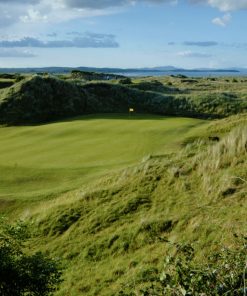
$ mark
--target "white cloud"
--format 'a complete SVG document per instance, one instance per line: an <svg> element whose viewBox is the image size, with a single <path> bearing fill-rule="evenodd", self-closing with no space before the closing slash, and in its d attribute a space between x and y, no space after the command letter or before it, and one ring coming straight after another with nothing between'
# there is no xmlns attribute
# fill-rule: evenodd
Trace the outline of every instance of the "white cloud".
<svg viewBox="0 0 247 296"><path fill-rule="evenodd" d="M187 41L183 42L183 45L190 46L206 47L208 47L217 46L218 44L218 42L214 41Z"/></svg>
<svg viewBox="0 0 247 296"><path fill-rule="evenodd" d="M43 40L38 39L34 37L27 36L22 38L12 38L4 39L0 40L0 48L25 48L29 47L40 48L95 48L116 48L120 46L115 39L115 36L111 34L98 34L90 32L85 32L76 37L72 39L65 39Z"/></svg>
<svg viewBox="0 0 247 296"><path fill-rule="evenodd" d="M238 10L247 9L247 0L208 0L208 4L212 6L213 7L220 9L222 11L231 11Z"/></svg>
<svg viewBox="0 0 247 296"><path fill-rule="evenodd" d="M69 20L103 15L107 15L118 12L125 7L129 7L142 3L158 5L161 4L178 4L182 2L182 0L0 0L0 7L1 13L0 24L0 28L6 27L12 24L21 22L24 23L57 23ZM185 0L189 3L205 4L218 9L222 11L229 12L234 10L247 9L247 0ZM223 15L223 18L216 18L213 22L221 26L229 22Z"/></svg>
<svg viewBox="0 0 247 296"><path fill-rule="evenodd" d="M26 23L41 23L45 22L50 23L57 23L73 19L90 17L102 15L107 15L118 12L123 7L132 6L140 3L161 4L163 3L176 4L178 0L118 0L120 1L112 0L8 0L8 4L6 0L0 0L0 9L2 13L0 20L0 28L6 26L19 22Z"/></svg>
<svg viewBox="0 0 247 296"><path fill-rule="evenodd" d="M29 23L42 22L47 22L48 18L48 16L46 15L42 15L40 11L33 9L35 8L31 8L29 9L28 10L26 15L24 15L20 16L20 20L25 23Z"/></svg>
<svg viewBox="0 0 247 296"><path fill-rule="evenodd" d="M167 3L176 4L178 0L117 0L119 1L113 0L96 0L98 1L92 0L59 0L62 2L67 6L70 7L80 8L99 9L113 7L117 7L127 5L134 5L138 3L142 3L144 2L154 4L158 4Z"/></svg>
<svg viewBox="0 0 247 296"><path fill-rule="evenodd" d="M191 3L202 3L207 4L222 11L227 12L233 11L236 10L242 10L247 9L247 0L190 0Z"/></svg>
<svg viewBox="0 0 247 296"><path fill-rule="evenodd" d="M0 9L1 13L0 22L0 29L9 26L20 23L34 23L38 24L43 23L58 23L69 20L81 18L97 16L102 15L106 15L115 12L114 9L95 9L77 8L67 7L62 0L42 0L35 2L30 2L19 0L11 0L11 4L4 2L0 0Z"/></svg>
<svg viewBox="0 0 247 296"><path fill-rule="evenodd" d="M175 54L178 56L188 58L207 58L211 57L211 55L206 53L198 52L193 52L189 50L187 51L182 51Z"/></svg>
<svg viewBox="0 0 247 296"><path fill-rule="evenodd" d="M224 27L231 21L231 14L228 13L226 14L221 17L214 18L212 21L213 24Z"/></svg>

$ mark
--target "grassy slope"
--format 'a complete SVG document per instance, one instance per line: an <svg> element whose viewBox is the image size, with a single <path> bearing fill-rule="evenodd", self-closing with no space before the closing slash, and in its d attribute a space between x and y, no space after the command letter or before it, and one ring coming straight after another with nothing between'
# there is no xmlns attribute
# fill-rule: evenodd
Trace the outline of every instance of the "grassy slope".
<svg viewBox="0 0 247 296"><path fill-rule="evenodd" d="M32 243L33 249L41 249L53 256L62 258L66 269L64 273L65 281L57 295L117 295L122 289L129 296L131 292L138 296L139 289L150 282L154 276L158 276L165 256L171 247L167 240L177 242L192 242L197 250L198 260L203 260L203 254L223 244L234 246L233 233L244 233L246 229L246 211L247 173L246 169L247 115L241 115L207 124L189 133L189 144L177 153L150 157L137 165L111 173L81 188L64 194L55 199L43 201L33 206L29 205L22 213L28 221L33 221L34 237ZM223 139L218 143L208 142L208 135L218 135ZM231 128L242 127L228 135ZM139 122L131 122L132 127ZM152 124L162 124L159 121Z"/></svg>
<svg viewBox="0 0 247 296"><path fill-rule="evenodd" d="M148 154L160 154L169 152L175 149L191 129L202 126L206 121L184 118L171 118L143 115L136 115L130 118L126 115L113 115L95 116L91 115L67 121L38 126L6 127L0 128L1 145L0 150L0 175L1 179L0 190L0 198L6 200L15 199L27 200L44 199L75 188L88 181L111 170L132 165L139 161Z"/></svg>
<svg viewBox="0 0 247 296"><path fill-rule="evenodd" d="M247 115L237 116L207 124L198 120L175 118L146 117L141 120L132 120L116 115L109 117L104 115L38 126L0 128L1 145L0 150L0 203L2 211L15 218L20 217L33 222L32 226L34 233L32 244L33 249L46 251L52 256L61 258L66 268L64 274L65 281L56 295L76 296L81 295L118 295L119 290L124 290L128 296L132 292L138 293L140 287L151 281L153 276L158 276L165 256L171 247L167 240L177 242L192 242L197 250L198 260L203 260L203 254L223 244L235 246L231 233L244 233L246 229L247 160L246 153L246 128L236 131L228 137L226 134L233 128L247 124ZM194 83L178 78L167 77L158 79L164 84L171 82L173 87L180 89L181 93L174 93L178 97L189 96L194 100L213 94L224 93L231 98L232 92L234 104L236 99L246 100L246 79L238 78L236 83L229 77L215 80L199 79ZM208 135L226 137L219 143L208 142ZM180 143L186 143L190 146L180 149ZM211 99L205 101L205 109ZM157 156L147 158L148 153Z"/></svg>
<svg viewBox="0 0 247 296"><path fill-rule="evenodd" d="M203 260L203 254L223 244L234 246L233 233L244 233L246 229L246 194L247 186L246 155L247 117L243 115L210 124L198 133L200 140L192 142L177 154L166 156L152 157L136 166L105 176L89 186L66 194L57 199L39 204L36 209L32 209L28 216L34 223L35 232L39 233L33 242L37 247L63 259L66 267L65 281L57 295L117 295L123 289L127 295L138 295L139 288L150 282L158 274L167 251L171 248L167 240L177 242L192 242L196 248L199 260ZM208 142L208 135L220 135L223 139L217 144ZM229 135L226 135L231 128L245 126Z"/></svg>
<svg viewBox="0 0 247 296"><path fill-rule="evenodd" d="M222 77L214 78L212 77L182 78L167 76L162 77L142 78L133 79L134 85L143 84L158 81L168 88L168 89L162 92L172 95L177 99L175 105L180 112L184 111L193 110L192 114L200 113L217 114L223 117L246 112L247 108L247 98L246 94L247 88L247 81L246 77ZM182 106L185 99L189 104Z"/></svg>

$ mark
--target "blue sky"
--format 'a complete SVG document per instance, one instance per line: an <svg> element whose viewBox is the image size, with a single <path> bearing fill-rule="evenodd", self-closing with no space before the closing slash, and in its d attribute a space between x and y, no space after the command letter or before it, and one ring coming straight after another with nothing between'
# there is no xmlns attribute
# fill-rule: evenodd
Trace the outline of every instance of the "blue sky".
<svg viewBox="0 0 247 296"><path fill-rule="evenodd" d="M138 67L172 66L188 68L209 67L221 68L234 67L247 67L246 53L247 49L246 31L247 25L247 0L88 0L0 0L0 67L27 67L66 66L121 67L125 68Z"/></svg>

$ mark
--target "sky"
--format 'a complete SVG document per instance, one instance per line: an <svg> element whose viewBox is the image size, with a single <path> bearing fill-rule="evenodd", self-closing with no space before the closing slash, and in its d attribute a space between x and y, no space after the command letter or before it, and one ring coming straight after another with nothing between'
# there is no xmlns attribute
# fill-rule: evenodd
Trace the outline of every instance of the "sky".
<svg viewBox="0 0 247 296"><path fill-rule="evenodd" d="M218 68L247 67L247 37L246 33L247 25L247 0L0 0L0 67L33 67L64 66L77 67L81 66L92 67L110 67L133 68L165 66L172 66L186 68Z"/></svg>

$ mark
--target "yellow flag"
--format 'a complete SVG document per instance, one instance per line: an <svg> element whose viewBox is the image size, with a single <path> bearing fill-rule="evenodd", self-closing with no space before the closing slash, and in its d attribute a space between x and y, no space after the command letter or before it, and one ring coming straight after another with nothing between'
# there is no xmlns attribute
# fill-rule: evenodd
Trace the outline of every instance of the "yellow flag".
<svg viewBox="0 0 247 296"><path fill-rule="evenodd" d="M133 108L129 108L129 112L134 112L134 109Z"/></svg>

